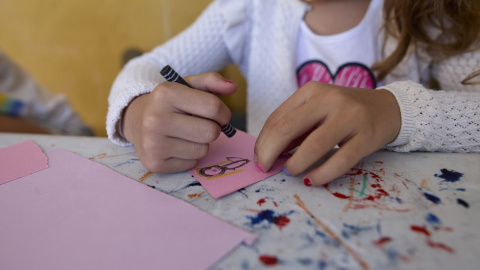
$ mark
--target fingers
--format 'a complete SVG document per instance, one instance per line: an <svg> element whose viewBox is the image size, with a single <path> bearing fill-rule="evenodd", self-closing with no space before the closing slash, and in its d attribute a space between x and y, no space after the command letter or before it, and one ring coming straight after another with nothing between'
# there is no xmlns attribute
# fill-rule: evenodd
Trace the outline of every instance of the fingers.
<svg viewBox="0 0 480 270"><path fill-rule="evenodd" d="M184 78L193 88L205 91L211 93L225 95L233 94L237 89L237 85L233 82L222 77L219 73L213 72L206 73L195 75L187 76Z"/></svg>
<svg viewBox="0 0 480 270"><path fill-rule="evenodd" d="M151 94L153 97L153 103L161 105L163 110L172 111L188 114L214 121L222 126L229 122L231 118L231 113L227 106L216 96L206 92L201 91L173 82L165 82L156 87Z"/></svg>
<svg viewBox="0 0 480 270"><path fill-rule="evenodd" d="M328 183L341 176L351 168L355 166L363 157L372 153L365 150L364 143L357 138L356 138L349 141L343 146L336 151L327 161L320 166L307 173L304 177L304 182L307 186L309 182L313 186L325 185L324 184Z"/></svg>
<svg viewBox="0 0 480 270"><path fill-rule="evenodd" d="M165 138L162 140L152 140L146 141L141 145L135 147L142 163L148 170L153 172L168 173L181 171L189 169L195 166L197 162L197 160L203 158L208 152L209 144L204 144L196 143L176 138Z"/></svg>

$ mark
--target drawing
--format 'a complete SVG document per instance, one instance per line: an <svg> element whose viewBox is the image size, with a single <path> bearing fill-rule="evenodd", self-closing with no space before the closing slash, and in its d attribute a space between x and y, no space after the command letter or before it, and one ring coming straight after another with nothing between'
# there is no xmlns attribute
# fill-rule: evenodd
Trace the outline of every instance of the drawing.
<svg viewBox="0 0 480 270"><path fill-rule="evenodd" d="M250 162L250 160L244 158L236 157L227 157L225 161L207 166L196 170L199 175L210 180L211 180L241 172L245 170L236 170ZM227 171L231 171L228 174Z"/></svg>

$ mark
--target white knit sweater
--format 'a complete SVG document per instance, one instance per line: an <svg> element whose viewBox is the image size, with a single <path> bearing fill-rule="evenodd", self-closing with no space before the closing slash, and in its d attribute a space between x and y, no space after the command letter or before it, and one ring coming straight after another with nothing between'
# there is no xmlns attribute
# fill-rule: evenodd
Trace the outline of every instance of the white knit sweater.
<svg viewBox="0 0 480 270"><path fill-rule="evenodd" d="M306 4L298 0L215 0L203 13L194 24L171 40L148 53L129 62L120 73L114 83L109 98L109 109L107 117L107 130L109 138L115 143L121 145L129 145L118 133L117 126L123 110L134 97L152 91L156 85L164 81L158 70L167 64L175 68L179 74L188 75L219 70L232 63L238 65L248 83L247 108L247 132L257 136L265 121L272 112L296 90L295 58L296 42L300 22L308 8ZM480 152L480 86L463 86L459 82L473 71L480 69L480 51L449 59L435 66L428 61L419 61L417 56L413 55L404 61L385 81L387 85L380 88L388 90L394 94L400 106L402 118L401 132L395 141L385 147L397 151L425 150L430 151L453 151L458 152L471 151ZM428 70L432 73L445 91L429 90L414 82L422 82L422 77ZM387 53L396 45L391 41L387 46ZM383 38L379 37L379 46Z"/></svg>

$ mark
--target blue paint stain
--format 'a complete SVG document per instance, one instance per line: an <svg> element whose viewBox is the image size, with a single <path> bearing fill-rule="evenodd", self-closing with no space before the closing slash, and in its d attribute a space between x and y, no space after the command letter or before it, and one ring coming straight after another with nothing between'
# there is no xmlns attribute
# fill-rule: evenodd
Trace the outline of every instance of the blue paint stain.
<svg viewBox="0 0 480 270"><path fill-rule="evenodd" d="M258 189L256 190L254 191L258 193L262 190Z"/></svg>
<svg viewBox="0 0 480 270"><path fill-rule="evenodd" d="M201 184L197 181L193 181L195 182L192 182L189 184L183 187L176 190L173 190L169 193L174 193L180 191L182 191L188 188L195 186L201 186Z"/></svg>
<svg viewBox="0 0 480 270"><path fill-rule="evenodd" d="M287 216L294 212L293 210L287 213L283 214L278 214L276 213L272 210L267 209L259 213L255 216L248 216L246 217L250 220L250 224L246 224L253 228L254 226L262 223L267 222L267 226L264 228L268 228L271 224L275 224L280 227L284 226L289 223L284 223Z"/></svg>
<svg viewBox="0 0 480 270"><path fill-rule="evenodd" d="M434 195L424 192L423 194L425 197L427 199L436 204L440 204L441 203L441 199Z"/></svg>
<svg viewBox="0 0 480 270"><path fill-rule="evenodd" d="M428 213L425 218L428 223L435 226L441 226L441 222L439 218L435 215L431 213Z"/></svg>
<svg viewBox="0 0 480 270"><path fill-rule="evenodd" d="M300 258L296 260L302 265L305 266L309 266L313 264L313 260L310 258Z"/></svg>
<svg viewBox="0 0 480 270"><path fill-rule="evenodd" d="M442 174L435 174L436 177L444 179L444 181L451 182L456 182L460 180L460 179L463 175L463 173L458 172L454 170L450 170L443 168L445 169L441 169Z"/></svg>
<svg viewBox="0 0 480 270"><path fill-rule="evenodd" d="M458 198L457 201L457 203L465 207L465 208L469 208L469 204L465 201L462 199Z"/></svg>
<svg viewBox="0 0 480 270"><path fill-rule="evenodd" d="M403 202L403 200L399 198L395 198L397 202L397 203L402 204Z"/></svg>
<svg viewBox="0 0 480 270"><path fill-rule="evenodd" d="M327 268L328 264L326 261L322 260L318 262L318 266L317 264L319 270L323 270Z"/></svg>
<svg viewBox="0 0 480 270"><path fill-rule="evenodd" d="M347 239L348 239L352 236L358 236L360 233L373 230L373 227L369 226L364 226L364 227L353 225L349 225L344 223L343 225L344 229L342 231L342 236Z"/></svg>
<svg viewBox="0 0 480 270"><path fill-rule="evenodd" d="M336 240L328 236L324 233L320 231L316 231L315 235L318 236L323 239L324 243L327 245L334 246L332 247L338 248L342 245L339 244L341 243Z"/></svg>
<svg viewBox="0 0 480 270"><path fill-rule="evenodd" d="M285 182L286 180L287 179L282 179L281 182Z"/></svg>

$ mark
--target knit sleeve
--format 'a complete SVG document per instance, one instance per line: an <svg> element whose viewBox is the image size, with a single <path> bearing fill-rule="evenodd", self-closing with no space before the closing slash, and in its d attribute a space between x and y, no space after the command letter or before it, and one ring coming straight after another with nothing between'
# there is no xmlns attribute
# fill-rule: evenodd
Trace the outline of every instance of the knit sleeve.
<svg viewBox="0 0 480 270"><path fill-rule="evenodd" d="M388 90L396 97L400 107L402 120L401 130L396 140L384 147L388 149L401 152L416 151L464 152L480 152L480 86L476 87L476 91L464 91L458 90L454 91L444 90L437 91L424 88L422 85L408 81L403 81L390 84L381 88Z"/></svg>
<svg viewBox="0 0 480 270"><path fill-rule="evenodd" d="M202 73L210 71L218 71L232 62L241 58L241 47L235 43L241 43L241 33L245 29L240 26L246 13L242 11L247 2L246 0L218 0L211 3L191 26L167 42L159 46L152 51L130 61L126 64L113 83L109 97L109 107L106 124L108 137L113 143L124 146L131 144L119 134L118 129L124 108L137 96L151 92L158 84L165 81L159 72L166 64L170 65L180 74L184 76Z"/></svg>

